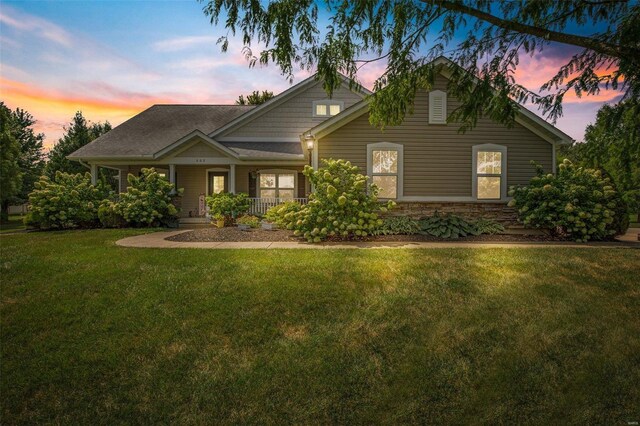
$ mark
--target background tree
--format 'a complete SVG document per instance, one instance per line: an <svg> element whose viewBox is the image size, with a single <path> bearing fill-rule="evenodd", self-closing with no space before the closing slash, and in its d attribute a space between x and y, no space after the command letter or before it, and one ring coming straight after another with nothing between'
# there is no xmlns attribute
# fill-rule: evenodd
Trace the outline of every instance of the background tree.
<svg viewBox="0 0 640 426"><path fill-rule="evenodd" d="M103 134L111 130L111 126L108 122L102 123L91 123L87 121L79 110L75 115L70 125L65 128L65 134L59 139L57 144L53 147L48 156L48 161L45 168L45 174L52 179L58 171L74 174L87 172L87 168L75 161L70 161L67 156L83 146L87 144Z"/></svg>
<svg viewBox="0 0 640 426"><path fill-rule="evenodd" d="M636 99L631 99L616 105L605 105L598 111L596 122L587 126L584 142L575 143L568 149L560 154L583 166L602 169L611 176L630 207L636 211L640 211L640 101Z"/></svg>
<svg viewBox="0 0 640 426"><path fill-rule="evenodd" d="M240 95L236 101L236 105L259 105L264 103L274 97L274 93L270 91L265 90L261 92L259 91L254 91L245 98L243 95Z"/></svg>
<svg viewBox="0 0 640 426"><path fill-rule="evenodd" d="M11 200L19 194L22 184L22 175L19 164L20 154L20 146L18 141L15 136L15 126L12 113L3 103L0 103L0 201L1 207L0 222L4 222L8 220L8 208Z"/></svg>
<svg viewBox="0 0 640 426"><path fill-rule="evenodd" d="M483 115L508 125L513 124L518 109L515 101L532 103L542 109L543 114L553 120L562 114L562 100L570 89L578 95L598 93L602 87L621 89L626 99L640 96L640 2L598 0L530 0L513 2L484 0L364 0L356 2L345 0L326 0L330 23L323 35L318 29L318 6L315 0L272 0L267 3L250 0L208 0L203 12L215 23L222 17L231 34L241 33L250 64L274 62L291 78L295 64L304 69L316 68L328 94L341 84L337 72L345 73L357 86L357 70L369 63L385 59L387 67L374 84L375 94L371 96L371 123L380 126L399 124L412 109L417 88L430 88L436 74L433 60L442 55L448 56L460 66L450 66L451 78L447 91L462 101L448 120L461 122L462 130L473 127L478 117ZM542 95L530 91L516 83L515 74L521 55L537 56L553 42L574 46L580 51L558 69L557 74L540 88ZM267 46L264 50L253 54L250 43ZM224 52L228 46L227 36L219 38Z"/></svg>
<svg viewBox="0 0 640 426"><path fill-rule="evenodd" d="M15 136L20 146L20 154L18 163L23 175L22 185L20 192L12 202L17 204L26 202L28 199L28 194L34 189L34 183L38 181L44 170L45 163L44 159L43 146L44 135L40 133L36 134L33 128L35 121L32 115L18 107L12 114L14 123L14 128Z"/></svg>

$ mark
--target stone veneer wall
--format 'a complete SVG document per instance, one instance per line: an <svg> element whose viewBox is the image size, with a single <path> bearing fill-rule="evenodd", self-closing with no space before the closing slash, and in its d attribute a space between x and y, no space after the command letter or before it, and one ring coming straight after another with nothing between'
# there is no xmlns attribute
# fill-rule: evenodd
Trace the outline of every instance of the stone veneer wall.
<svg viewBox="0 0 640 426"><path fill-rule="evenodd" d="M515 208L508 207L505 203L498 203L444 202L398 202L396 207L387 214L391 216L409 216L416 219L426 216L433 215L436 211L440 213L451 213L469 220L475 220L481 218L489 219L497 221L501 223L506 227L521 227L517 220L517 212Z"/></svg>

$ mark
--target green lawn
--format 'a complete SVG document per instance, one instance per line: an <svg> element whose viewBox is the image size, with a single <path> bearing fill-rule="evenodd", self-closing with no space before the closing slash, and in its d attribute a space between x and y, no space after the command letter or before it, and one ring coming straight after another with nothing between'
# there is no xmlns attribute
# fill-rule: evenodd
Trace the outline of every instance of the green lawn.
<svg viewBox="0 0 640 426"><path fill-rule="evenodd" d="M26 228L23 222L24 216L22 215L10 215L8 223L0 223L0 233L6 233L13 232L26 229Z"/></svg>
<svg viewBox="0 0 640 426"><path fill-rule="evenodd" d="M180 424L231 423L445 423L626 424L640 419L640 249L566 249L308 250L293 251L136 249L115 247L114 240L143 231L98 230L82 232L34 233L0 237L1 307L1 379L2 423L175 423Z"/></svg>

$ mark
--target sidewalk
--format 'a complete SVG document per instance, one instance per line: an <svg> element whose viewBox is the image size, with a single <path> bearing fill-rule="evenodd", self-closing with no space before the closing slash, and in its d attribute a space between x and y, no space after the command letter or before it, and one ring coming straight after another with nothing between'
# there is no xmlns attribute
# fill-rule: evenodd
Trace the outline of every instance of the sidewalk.
<svg viewBox="0 0 640 426"><path fill-rule="evenodd" d="M568 242L542 243L525 242L521 243L461 242L446 241L440 242L352 242L311 244L303 242L182 242L165 240L169 237L191 231L187 229L178 231L158 232L125 238L117 241L116 245L124 247L151 248L189 248L212 249L356 249L360 248L373 249L379 248L410 249L443 248L640 248L640 242L631 238L637 238L638 229L635 229L635 234L621 236L626 239L614 242L597 242L580 244Z"/></svg>

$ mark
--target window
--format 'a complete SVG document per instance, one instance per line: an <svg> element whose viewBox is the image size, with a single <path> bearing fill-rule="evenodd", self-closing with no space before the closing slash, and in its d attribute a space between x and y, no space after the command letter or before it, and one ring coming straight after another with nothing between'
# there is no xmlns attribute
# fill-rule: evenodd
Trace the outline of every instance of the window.
<svg viewBox="0 0 640 426"><path fill-rule="evenodd" d="M475 198L479 200L499 200L505 197L506 183L506 147L490 144L477 146L473 147L474 180L473 189Z"/></svg>
<svg viewBox="0 0 640 426"><path fill-rule="evenodd" d="M322 101L313 101L313 117L328 117L333 116L339 114L342 110L344 106L343 102L339 101L324 100Z"/></svg>
<svg viewBox="0 0 640 426"><path fill-rule="evenodd" d="M446 92L438 90L429 92L429 124L446 124L447 112L447 96Z"/></svg>
<svg viewBox="0 0 640 426"><path fill-rule="evenodd" d="M371 182L379 188L378 198L382 199L395 199L401 197L402 179L402 155L403 149L402 145L383 142L368 145L368 174L371 178Z"/></svg>
<svg viewBox="0 0 640 426"><path fill-rule="evenodd" d="M259 174L259 197L264 198L279 198L289 200L294 198L296 179L296 172L272 172L266 171Z"/></svg>

